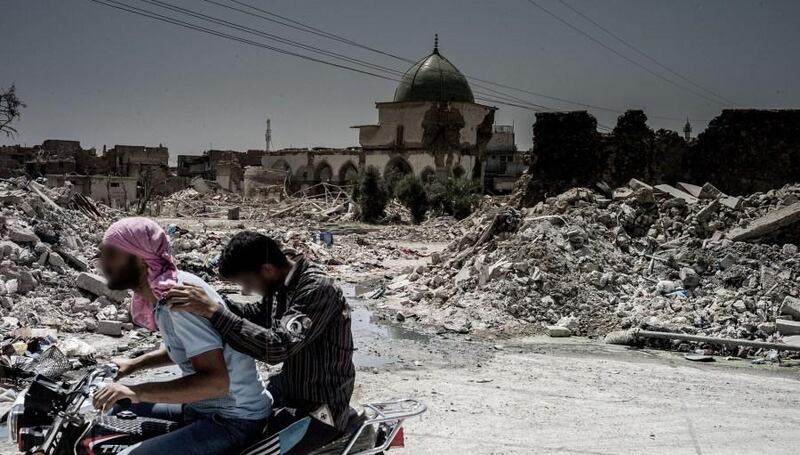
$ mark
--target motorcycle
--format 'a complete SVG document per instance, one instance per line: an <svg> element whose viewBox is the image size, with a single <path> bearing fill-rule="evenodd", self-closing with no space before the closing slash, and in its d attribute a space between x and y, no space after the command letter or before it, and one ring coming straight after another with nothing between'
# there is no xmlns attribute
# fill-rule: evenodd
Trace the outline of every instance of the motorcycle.
<svg viewBox="0 0 800 455"><path fill-rule="evenodd" d="M104 455L118 453L135 444L177 429L179 424L171 421L137 416L126 409L113 415L97 414L92 405L92 395L103 385L112 381L116 374L116 367L112 365L100 365L89 370L83 377L73 384L55 381L38 374L24 393L20 393L8 416L9 437L21 453L32 455ZM379 454L404 445L403 422L408 418L420 415L426 411L425 403L415 400L408 399L399 401L364 404L361 414L352 409L344 436L313 452L313 455L362 455ZM281 429L274 429L262 436L262 442L272 438ZM246 455L259 443L240 453ZM124 407L125 402L117 402Z"/></svg>

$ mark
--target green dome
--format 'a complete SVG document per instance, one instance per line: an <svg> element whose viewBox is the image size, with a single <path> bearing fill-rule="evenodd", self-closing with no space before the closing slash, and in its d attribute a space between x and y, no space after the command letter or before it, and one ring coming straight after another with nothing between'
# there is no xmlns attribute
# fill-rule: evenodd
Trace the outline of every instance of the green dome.
<svg viewBox="0 0 800 455"><path fill-rule="evenodd" d="M395 92L394 102L416 101L439 102L467 102L474 103L474 96L465 76L448 60L440 54L436 45L432 53L415 64L405 73Z"/></svg>

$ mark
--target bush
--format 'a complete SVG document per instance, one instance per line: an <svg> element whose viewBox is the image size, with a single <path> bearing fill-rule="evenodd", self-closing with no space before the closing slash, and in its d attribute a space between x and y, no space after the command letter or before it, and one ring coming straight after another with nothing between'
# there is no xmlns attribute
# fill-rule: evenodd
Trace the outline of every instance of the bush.
<svg viewBox="0 0 800 455"><path fill-rule="evenodd" d="M385 210L388 200L388 196L382 184L379 171L373 166L369 166L359 178L359 180L355 197L359 203L360 212L362 220L369 222L374 222L379 220L385 216Z"/></svg>
<svg viewBox="0 0 800 455"><path fill-rule="evenodd" d="M439 178L428 184L426 189L431 210L440 215L451 215L460 220L468 216L472 213L474 206L475 194L478 190L478 185L473 181L469 179Z"/></svg>
<svg viewBox="0 0 800 455"><path fill-rule="evenodd" d="M401 179L397 184L394 191L395 194L402 204L410 210L412 217L412 221L416 224L421 223L424 219L429 207L428 198L424 187L419 179L414 174L409 174Z"/></svg>

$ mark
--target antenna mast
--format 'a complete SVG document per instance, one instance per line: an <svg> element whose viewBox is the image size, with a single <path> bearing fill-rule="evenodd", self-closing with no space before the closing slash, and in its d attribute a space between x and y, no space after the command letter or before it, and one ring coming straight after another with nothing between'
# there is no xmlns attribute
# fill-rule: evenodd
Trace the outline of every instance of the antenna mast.
<svg viewBox="0 0 800 455"><path fill-rule="evenodd" d="M270 151L271 135L271 120L267 117L266 122L265 142L266 146L265 151L268 152Z"/></svg>

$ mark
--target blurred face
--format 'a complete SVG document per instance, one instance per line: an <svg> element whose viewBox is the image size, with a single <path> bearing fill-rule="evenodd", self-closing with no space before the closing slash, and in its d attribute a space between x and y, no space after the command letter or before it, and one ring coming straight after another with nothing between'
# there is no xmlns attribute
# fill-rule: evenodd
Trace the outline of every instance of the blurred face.
<svg viewBox="0 0 800 455"><path fill-rule="evenodd" d="M270 264L264 264L258 271L242 273L236 275L231 278L234 282L240 285L245 293L256 293L262 295L266 295L270 289L273 289L281 284L285 277L280 269Z"/></svg>
<svg viewBox="0 0 800 455"><path fill-rule="evenodd" d="M136 256L127 253L109 245L102 244L100 247L99 264L100 268L107 279L109 289L116 290L122 290L133 289L139 286L145 277L146 271Z"/></svg>

